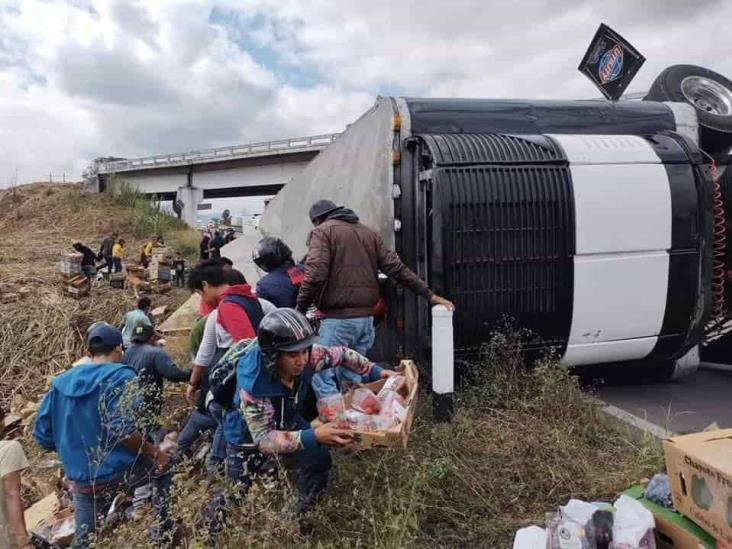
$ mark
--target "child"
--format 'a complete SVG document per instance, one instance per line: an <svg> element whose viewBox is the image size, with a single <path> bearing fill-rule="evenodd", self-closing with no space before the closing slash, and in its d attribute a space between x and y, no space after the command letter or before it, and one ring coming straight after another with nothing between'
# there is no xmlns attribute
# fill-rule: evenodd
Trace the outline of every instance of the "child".
<svg viewBox="0 0 732 549"><path fill-rule="evenodd" d="M185 261L179 252L173 263L173 267L175 274L175 282L176 286L180 287L184 287L185 273Z"/></svg>
<svg viewBox="0 0 732 549"><path fill-rule="evenodd" d="M113 262L113 270L116 274L122 271L122 261L125 256L125 240L120 238L114 245L112 250Z"/></svg>

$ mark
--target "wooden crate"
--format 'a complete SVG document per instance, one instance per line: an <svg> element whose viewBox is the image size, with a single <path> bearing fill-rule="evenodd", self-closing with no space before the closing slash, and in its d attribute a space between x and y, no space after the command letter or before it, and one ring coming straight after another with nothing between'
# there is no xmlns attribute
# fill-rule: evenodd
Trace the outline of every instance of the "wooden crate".
<svg viewBox="0 0 732 549"><path fill-rule="evenodd" d="M381 431L353 431L354 435L353 442L345 448L359 450L381 447L388 447L401 446L406 449L411 430L417 403L418 391L418 369L412 360L402 360L401 365L404 369L408 394L405 400L406 414L404 422L398 424L390 429ZM362 386L370 389L376 393L381 389L386 382L385 378ZM351 394L344 395L346 407L350 407ZM321 425L318 419L311 422L313 426Z"/></svg>

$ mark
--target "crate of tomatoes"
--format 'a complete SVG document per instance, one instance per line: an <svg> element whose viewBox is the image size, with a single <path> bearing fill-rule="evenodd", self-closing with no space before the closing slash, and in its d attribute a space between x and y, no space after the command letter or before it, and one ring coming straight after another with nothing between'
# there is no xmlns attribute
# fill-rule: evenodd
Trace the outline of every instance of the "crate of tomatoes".
<svg viewBox="0 0 732 549"><path fill-rule="evenodd" d="M406 447L410 432L417 402L418 372L415 364L410 360L402 360L400 366L400 375L357 386L344 394L330 395L319 400L318 405L319 417L314 423L328 422L354 432L353 442L347 447L361 449L402 445Z"/></svg>

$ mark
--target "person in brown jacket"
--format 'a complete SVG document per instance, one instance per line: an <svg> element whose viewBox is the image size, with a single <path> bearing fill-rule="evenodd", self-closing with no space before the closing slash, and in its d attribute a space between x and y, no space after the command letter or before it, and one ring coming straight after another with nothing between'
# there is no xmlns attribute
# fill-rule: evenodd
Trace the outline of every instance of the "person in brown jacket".
<svg viewBox="0 0 732 549"><path fill-rule="evenodd" d="M331 200L318 200L310 209L309 214L314 227L308 238L308 251L303 282L300 288L297 300L297 309L304 313L313 303L325 317L321 324L319 344L327 346L346 346L364 355L373 346L375 334L373 324L372 311L379 299L378 271L383 273L435 305L440 304L454 310L454 305L446 299L437 295L412 271L404 264L396 253L386 247L380 235L359 222L358 216L350 209L336 206Z"/></svg>

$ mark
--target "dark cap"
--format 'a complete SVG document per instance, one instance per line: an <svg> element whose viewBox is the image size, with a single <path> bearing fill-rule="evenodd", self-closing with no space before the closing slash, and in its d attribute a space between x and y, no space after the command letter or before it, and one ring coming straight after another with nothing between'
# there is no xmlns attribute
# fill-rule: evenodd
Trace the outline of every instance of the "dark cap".
<svg viewBox="0 0 732 549"><path fill-rule="evenodd" d="M91 349L95 347L109 347L122 345L123 340L121 331L115 327L107 324L102 324L91 329L87 336L87 347Z"/></svg>
<svg viewBox="0 0 732 549"><path fill-rule="evenodd" d="M153 327L147 324L136 325L133 331L130 340L133 342L143 343L147 342L152 338L155 333Z"/></svg>
<svg viewBox="0 0 732 549"><path fill-rule="evenodd" d="M312 205L309 211L309 217L313 222L319 218L339 208L335 203L330 200L324 199L319 200Z"/></svg>

